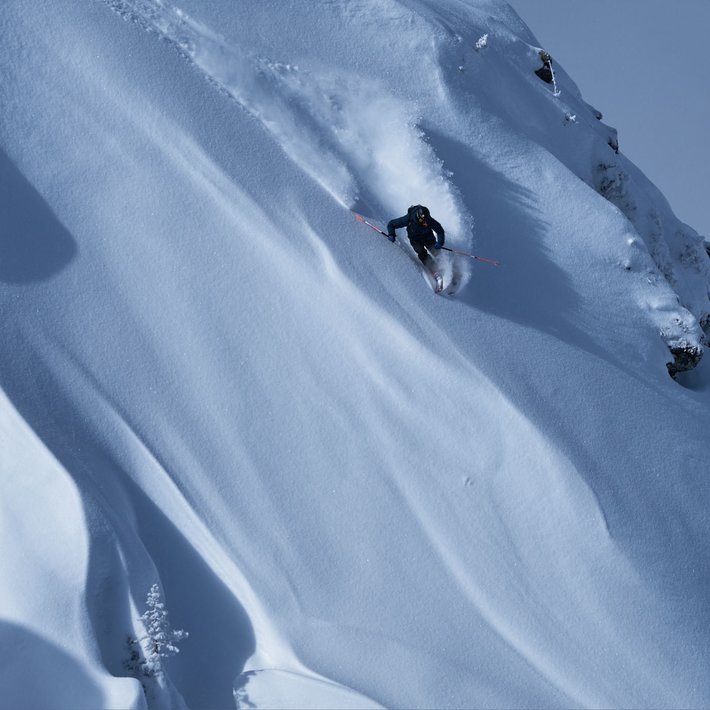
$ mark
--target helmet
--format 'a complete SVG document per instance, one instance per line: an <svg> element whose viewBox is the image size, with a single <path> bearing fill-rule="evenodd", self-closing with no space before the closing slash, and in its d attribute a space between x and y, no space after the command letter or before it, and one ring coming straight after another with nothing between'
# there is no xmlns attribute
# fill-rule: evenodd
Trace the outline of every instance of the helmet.
<svg viewBox="0 0 710 710"><path fill-rule="evenodd" d="M425 221L428 216L428 209L420 205L415 207L413 215L416 220L421 223Z"/></svg>

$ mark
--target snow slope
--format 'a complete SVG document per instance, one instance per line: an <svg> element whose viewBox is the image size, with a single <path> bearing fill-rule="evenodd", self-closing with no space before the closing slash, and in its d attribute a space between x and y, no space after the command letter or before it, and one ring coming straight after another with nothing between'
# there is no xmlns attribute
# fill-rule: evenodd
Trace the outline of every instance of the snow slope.
<svg viewBox="0 0 710 710"><path fill-rule="evenodd" d="M558 94L536 77L538 43L513 11L499 0L358 0L331 2L152 0L6 1L0 9L0 387L2 550L0 707L326 707L705 707L708 703L708 377L706 361L674 381L665 372L673 350L698 358L708 317L709 261L697 233L676 220L667 202L614 147L615 132L597 119L570 78L556 66ZM406 254L351 218L354 208L382 224L420 201L447 227L447 244L502 261L500 269L472 261L456 298L436 297ZM132 679L125 665L149 588L159 581L174 626L190 633L160 679Z"/></svg>

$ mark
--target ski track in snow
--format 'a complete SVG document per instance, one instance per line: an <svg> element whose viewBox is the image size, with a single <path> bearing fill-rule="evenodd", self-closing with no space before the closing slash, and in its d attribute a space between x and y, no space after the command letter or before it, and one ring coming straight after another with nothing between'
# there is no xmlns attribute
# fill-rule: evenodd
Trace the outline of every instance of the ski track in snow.
<svg viewBox="0 0 710 710"><path fill-rule="evenodd" d="M287 155L345 207L351 207L361 198L378 201L377 208L386 214L399 215L415 196L424 196L433 213L446 223L447 231L459 248L470 248L473 217L467 213L442 169L441 162L417 123L418 107L400 98L392 96L383 85L366 76L337 72L335 68L321 67L317 74L300 69L297 65L273 60L246 52L165 0L103 0L118 14L171 44L211 82L259 120L275 138ZM471 274L467 264L461 266L463 287ZM445 267L450 281L450 259L444 258Z"/></svg>

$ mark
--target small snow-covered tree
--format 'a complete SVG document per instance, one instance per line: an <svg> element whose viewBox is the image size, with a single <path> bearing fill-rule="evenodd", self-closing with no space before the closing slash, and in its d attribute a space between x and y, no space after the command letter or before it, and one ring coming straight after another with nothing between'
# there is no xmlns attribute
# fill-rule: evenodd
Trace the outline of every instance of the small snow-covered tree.
<svg viewBox="0 0 710 710"><path fill-rule="evenodd" d="M179 652L178 643L188 637L188 632L181 630L173 630L170 625L167 609L161 599L160 589L157 584L153 584L147 596L146 603L148 608L139 618L145 628L145 634L138 639L130 637L128 641L131 652L127 667L135 673L148 678L159 676L163 673L162 659L175 655Z"/></svg>
<svg viewBox="0 0 710 710"><path fill-rule="evenodd" d="M145 626L146 634L141 640L145 655L145 666L154 674L162 673L161 659L175 655L180 652L177 644L189 636L185 630L173 630L170 625L167 610L162 600L158 584L153 584L147 596L146 602L148 609L139 617Z"/></svg>
<svg viewBox="0 0 710 710"><path fill-rule="evenodd" d="M475 46L476 51L479 51L487 47L488 41L488 34L485 34L482 36L476 41Z"/></svg>

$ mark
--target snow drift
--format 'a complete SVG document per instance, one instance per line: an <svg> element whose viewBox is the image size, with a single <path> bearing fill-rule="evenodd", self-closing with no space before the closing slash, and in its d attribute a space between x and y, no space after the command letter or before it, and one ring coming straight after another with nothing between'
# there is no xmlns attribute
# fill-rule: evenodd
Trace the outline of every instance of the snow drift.
<svg viewBox="0 0 710 710"><path fill-rule="evenodd" d="M0 300L0 411L2 707L380 707L702 707L708 705L708 376L702 356L710 267L701 237L677 220L664 199L618 148L617 137L557 64L555 89L537 78L539 44L513 11L499 0L364 0L349 2L107 0L28 3L10 0L0 8ZM502 261L500 269L473 262L456 298L435 297L407 255L351 217L354 208L382 224L424 202L447 229L447 244ZM190 635L152 677L135 672L129 639L146 638L140 617L154 583L158 583L172 624Z"/></svg>

